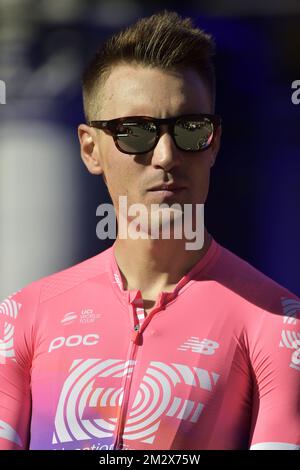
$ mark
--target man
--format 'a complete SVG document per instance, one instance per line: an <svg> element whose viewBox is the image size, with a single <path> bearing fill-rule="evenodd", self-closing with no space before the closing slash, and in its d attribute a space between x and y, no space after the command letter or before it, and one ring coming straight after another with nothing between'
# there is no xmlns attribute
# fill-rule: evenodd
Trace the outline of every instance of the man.
<svg viewBox="0 0 300 470"><path fill-rule="evenodd" d="M78 126L82 158L91 174L103 176L115 208L120 230L122 216L131 224L133 215L121 211L121 198L125 196L128 208L138 203L147 210L140 222L142 237L132 236L128 225L125 237L118 235L113 247L80 264L36 282L7 299L1 306L2 341L0 345L2 358L0 381L0 445L4 449L299 449L300 338L299 327L300 301L292 294L216 243L205 229L201 248L187 249L187 236L175 237L179 214L195 227L198 207L205 203L209 186L209 176L220 145L221 121L214 113L214 74L211 61L213 46L211 38L175 13L165 12L141 20L106 43L92 61L84 74L84 104L87 122ZM170 237L162 237L166 225L150 213L152 205L170 215ZM159 236L152 236L146 222L155 221ZM193 207L189 217L185 212L185 207ZM177 211L169 213L174 203Z"/></svg>

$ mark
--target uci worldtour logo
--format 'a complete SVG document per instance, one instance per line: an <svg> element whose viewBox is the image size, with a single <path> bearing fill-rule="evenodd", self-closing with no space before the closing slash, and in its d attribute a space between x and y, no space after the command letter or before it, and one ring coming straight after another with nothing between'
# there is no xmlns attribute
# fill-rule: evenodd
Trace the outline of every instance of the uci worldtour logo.
<svg viewBox="0 0 300 470"><path fill-rule="evenodd" d="M52 443L57 444L89 440L96 438L109 445L112 443L118 417L122 405L124 390L120 385L123 376L131 377L136 361L90 359L84 360L79 359L73 362L70 369L70 373L63 386L59 400L55 420L55 428ZM219 379L219 374L196 367L190 367L186 365L173 363L169 365L161 362L152 361L146 371L138 390L133 403L124 429L123 438L132 441L137 440L143 443L153 444L162 420L166 416L172 418L197 423L204 407L204 403L180 397L180 392L176 393L176 386L180 384L211 392Z"/></svg>
<svg viewBox="0 0 300 470"><path fill-rule="evenodd" d="M101 317L101 313L95 313L93 309L87 308L81 310L80 315L75 312L69 312L64 315L60 323L64 326L69 325L77 321L82 324L93 323Z"/></svg>

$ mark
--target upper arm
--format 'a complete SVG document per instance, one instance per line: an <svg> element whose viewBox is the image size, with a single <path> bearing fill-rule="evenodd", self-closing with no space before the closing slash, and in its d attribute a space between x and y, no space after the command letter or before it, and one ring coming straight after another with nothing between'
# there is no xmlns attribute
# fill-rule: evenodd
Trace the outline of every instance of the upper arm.
<svg viewBox="0 0 300 470"><path fill-rule="evenodd" d="M19 368L17 364L11 360L8 360L4 363L2 362L0 366L0 450L20 450L28 448L29 442L30 414L31 404L29 382L23 371Z"/></svg>
<svg viewBox="0 0 300 470"><path fill-rule="evenodd" d="M260 334L260 339L257 343L256 353L253 357L254 387L252 422L250 449L300 449L300 320L295 317L271 315L263 325ZM300 308L299 300L294 303Z"/></svg>
<svg viewBox="0 0 300 470"><path fill-rule="evenodd" d="M9 297L0 304L0 449L7 450L17 449L19 450L29 448L31 408L30 373L32 354L32 330L30 325L34 309L34 303L31 301L35 294L35 288L28 288Z"/></svg>

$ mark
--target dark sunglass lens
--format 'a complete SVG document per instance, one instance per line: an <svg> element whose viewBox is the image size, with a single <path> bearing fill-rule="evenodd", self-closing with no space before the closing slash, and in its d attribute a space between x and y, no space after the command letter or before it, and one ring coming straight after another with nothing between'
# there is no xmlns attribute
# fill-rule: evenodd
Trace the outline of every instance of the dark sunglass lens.
<svg viewBox="0 0 300 470"><path fill-rule="evenodd" d="M155 142L157 135L157 130L155 124L151 122L146 121L128 122L124 122L118 126L117 131L117 139L119 147L125 152L134 153L143 153L147 152L151 149Z"/></svg>
<svg viewBox="0 0 300 470"><path fill-rule="evenodd" d="M174 130L175 139L177 144L181 149L193 151L202 150L206 149L210 144L212 140L213 136L213 123L207 118L203 118L199 120L187 119L181 119L177 121Z"/></svg>

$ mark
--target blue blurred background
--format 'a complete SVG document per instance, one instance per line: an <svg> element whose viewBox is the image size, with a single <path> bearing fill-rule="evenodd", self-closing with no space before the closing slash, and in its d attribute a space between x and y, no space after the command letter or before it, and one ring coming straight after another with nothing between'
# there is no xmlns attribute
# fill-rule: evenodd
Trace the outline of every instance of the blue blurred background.
<svg viewBox="0 0 300 470"><path fill-rule="evenodd" d="M80 80L85 65L100 44L110 35L140 18L165 8L193 18L195 23L215 36L217 47L216 65L217 75L217 111L223 118L222 147L212 174L211 188L206 209L206 222L209 230L219 242L289 289L300 295L300 250L298 244L300 237L300 128L300 107L291 103L292 82L300 78L300 2L296 0L264 2L254 0L241 2L237 0L172 2L155 0L148 4L138 0L47 0L0 0L0 79L6 83L6 103L0 106L0 297L4 297L36 279L69 266L94 255L112 244L112 240L102 241L96 238L96 210L99 204L109 200L102 178L90 176L81 162L77 137L77 126L83 119Z"/></svg>

